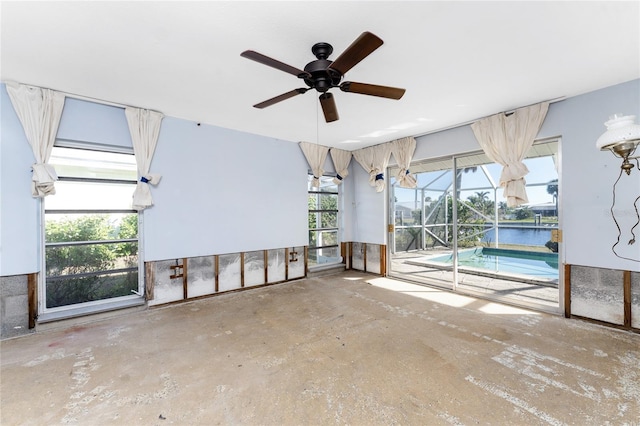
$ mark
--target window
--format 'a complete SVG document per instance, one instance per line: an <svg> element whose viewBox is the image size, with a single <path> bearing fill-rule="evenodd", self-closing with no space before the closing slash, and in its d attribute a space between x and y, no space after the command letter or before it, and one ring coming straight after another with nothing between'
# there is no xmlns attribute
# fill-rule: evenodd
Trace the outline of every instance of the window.
<svg viewBox="0 0 640 426"><path fill-rule="evenodd" d="M138 213L131 208L132 195L136 185L137 173L136 162L132 152L118 148L118 152L98 150L92 144L88 150L85 146L58 141L52 151L50 162L55 168L60 180L56 184L56 194L45 198L45 277L43 297L44 307L43 312L71 307L85 307L119 299L140 299L141 286L139 282L138 241Z"/></svg>
<svg viewBox="0 0 640 426"><path fill-rule="evenodd" d="M308 217L309 225L309 240L308 261L311 268L319 265L340 263L342 259L340 255L339 234L339 188L333 181L333 177L323 176L320 180L320 188L310 186L313 176L309 176L308 183L308 205L309 213Z"/></svg>

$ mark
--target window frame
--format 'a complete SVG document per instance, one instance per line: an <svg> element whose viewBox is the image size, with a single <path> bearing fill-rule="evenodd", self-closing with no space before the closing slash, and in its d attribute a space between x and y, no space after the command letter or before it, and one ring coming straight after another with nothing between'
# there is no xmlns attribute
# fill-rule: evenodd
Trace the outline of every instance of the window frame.
<svg viewBox="0 0 640 426"><path fill-rule="evenodd" d="M143 239L143 219L141 213L132 208L128 209L119 208L111 209L84 209L46 208L46 199L42 199L40 204L41 242L42 249L40 255L42 267L39 282L38 313L40 322L44 322L71 317L99 312L144 304L144 255L142 243ZM137 246L137 261L135 266L74 274L64 275L59 278L54 276L53 280L94 276L102 276L116 273L137 272L137 288L129 295L112 297L98 300L53 307L47 307L47 281L51 279L47 274L47 266L46 261L47 249L51 247L60 247L126 243L136 242ZM135 214L137 221L137 237L90 241L46 242L46 220L48 214ZM130 155L134 156L133 147L126 147L60 139L55 139L54 148L66 148L78 150ZM58 176L58 182L75 182L105 184L115 184L132 185L132 194L138 180L107 178Z"/></svg>
<svg viewBox="0 0 640 426"><path fill-rule="evenodd" d="M336 232L336 244L316 246L311 246L311 238L309 239L308 252L308 264L311 271L328 267L334 267L343 263L341 248L342 235L341 234L341 225L342 215L341 211L342 199L342 185L335 184L336 191L323 190L320 188L311 187L310 183L313 178L313 173L309 170L308 177L308 198L314 195L318 203L321 198L321 194L336 195L336 209L323 209L319 208L313 209L308 209L308 219L311 214L335 213L336 217L335 227L322 227L317 223L315 228L308 228L309 238L312 232L319 234L326 231ZM313 264L310 260L312 252L317 252L323 249L330 249L332 248L338 248L338 254L335 261L320 263L316 260ZM335 175L325 173L319 180L326 180L333 179Z"/></svg>

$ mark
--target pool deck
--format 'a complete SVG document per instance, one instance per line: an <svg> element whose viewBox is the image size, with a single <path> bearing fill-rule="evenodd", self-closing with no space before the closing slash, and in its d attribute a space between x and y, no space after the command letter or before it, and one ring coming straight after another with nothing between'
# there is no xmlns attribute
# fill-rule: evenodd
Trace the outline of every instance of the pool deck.
<svg viewBox="0 0 640 426"><path fill-rule="evenodd" d="M558 281L514 274L495 273L474 268L459 268L457 291L491 299L498 299L516 304L553 312L559 312L559 294ZM453 289L453 276L452 265L439 262L430 262L426 259L436 254L440 255L450 253L450 250L430 250L398 253L392 255L389 275L400 278L448 289Z"/></svg>

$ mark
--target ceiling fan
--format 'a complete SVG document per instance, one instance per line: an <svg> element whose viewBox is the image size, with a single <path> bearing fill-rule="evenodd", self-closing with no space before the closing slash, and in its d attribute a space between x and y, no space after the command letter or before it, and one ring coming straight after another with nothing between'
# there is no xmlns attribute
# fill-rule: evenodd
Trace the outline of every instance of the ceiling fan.
<svg viewBox="0 0 640 426"><path fill-rule="evenodd" d="M339 119L334 97L328 90L336 87L345 92L355 93L399 100L404 94L406 89L347 81L341 82L343 75L384 43L380 38L369 32L364 32L334 61L327 59L333 51L333 47L327 43L322 42L314 44L311 50L317 59L307 64L303 70L294 67L254 51L250 50L242 52L241 56L294 75L304 80L308 88L298 88L254 105L255 108L261 109L314 89L321 93L319 98L326 122L332 122Z"/></svg>

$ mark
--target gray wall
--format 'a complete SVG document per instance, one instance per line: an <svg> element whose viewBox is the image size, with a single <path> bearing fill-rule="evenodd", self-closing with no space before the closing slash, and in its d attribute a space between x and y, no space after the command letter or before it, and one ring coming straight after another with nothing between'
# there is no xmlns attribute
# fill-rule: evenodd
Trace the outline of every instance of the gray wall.
<svg viewBox="0 0 640 426"><path fill-rule="evenodd" d="M32 332L28 328L29 323L28 308L28 278L25 274L12 276L0 277L0 339L18 336Z"/></svg>

